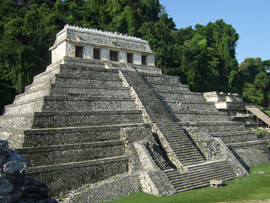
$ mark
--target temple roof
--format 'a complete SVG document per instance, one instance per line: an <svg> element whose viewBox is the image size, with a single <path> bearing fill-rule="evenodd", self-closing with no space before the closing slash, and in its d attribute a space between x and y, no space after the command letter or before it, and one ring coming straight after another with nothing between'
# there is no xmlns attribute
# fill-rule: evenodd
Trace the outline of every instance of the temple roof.
<svg viewBox="0 0 270 203"><path fill-rule="evenodd" d="M143 40L140 38L130 36L114 32L103 31L95 29L87 28L76 27L68 25L64 25L66 26L56 35L56 39L53 46L48 50L53 50L60 44L65 41L71 42L77 44L85 44L90 45L101 48L104 47L114 49L118 49L128 51L145 53L150 54L155 54L151 49L147 40Z"/></svg>

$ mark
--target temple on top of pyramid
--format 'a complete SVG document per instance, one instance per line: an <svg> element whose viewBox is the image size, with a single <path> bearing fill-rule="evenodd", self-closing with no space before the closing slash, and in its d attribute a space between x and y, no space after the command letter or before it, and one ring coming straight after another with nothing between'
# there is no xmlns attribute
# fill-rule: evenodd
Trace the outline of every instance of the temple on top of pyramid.
<svg viewBox="0 0 270 203"><path fill-rule="evenodd" d="M52 54L52 63L53 63L66 56L71 57L79 57L87 59L97 59L105 61L114 61L118 62L136 64L138 65L155 66L155 53L153 53L150 47L148 42L139 38L129 36L116 33L108 32L104 32L99 30L93 29L88 29L82 28L66 25L63 30L58 33L54 44L50 49Z"/></svg>

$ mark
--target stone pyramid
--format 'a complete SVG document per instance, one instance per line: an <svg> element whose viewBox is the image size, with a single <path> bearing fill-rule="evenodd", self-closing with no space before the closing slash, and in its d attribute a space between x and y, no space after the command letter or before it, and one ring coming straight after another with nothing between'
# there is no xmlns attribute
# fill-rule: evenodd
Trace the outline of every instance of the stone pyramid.
<svg viewBox="0 0 270 203"><path fill-rule="evenodd" d="M162 75L161 70L155 67L155 56L146 40L93 29L85 29L67 25L57 35L54 45L50 49L52 53L52 63L45 72L35 76L32 84L26 87L24 93L16 96L13 104L6 106L0 120L0 139L9 140L10 146L32 163L27 173L49 186L51 195L67 195L70 202L101 202L140 191L160 196L210 185L210 180L216 179L224 181L249 175L245 168L256 165L269 164L269 154L266 144L258 139L253 132L249 131L240 123L230 121L225 113L218 112L213 103L206 102L200 93L190 92L188 86L180 83L179 77Z"/></svg>

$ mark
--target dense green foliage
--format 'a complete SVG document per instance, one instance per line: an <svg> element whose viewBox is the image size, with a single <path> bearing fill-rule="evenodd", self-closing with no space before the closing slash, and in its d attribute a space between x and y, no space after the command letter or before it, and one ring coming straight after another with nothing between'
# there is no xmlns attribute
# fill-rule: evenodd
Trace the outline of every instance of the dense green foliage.
<svg viewBox="0 0 270 203"><path fill-rule="evenodd" d="M205 26L197 24L195 28L189 27L176 30L174 20L170 18L158 0L51 0L0 0L0 112L3 105L12 102L15 94L23 92L25 86L31 83L33 76L45 70L46 66L50 64L50 53L47 49L53 45L55 35L67 24L78 26L119 32L139 37L148 40L154 52L156 52L156 64L166 74L181 76L182 83L189 84L192 91L213 91L240 92L248 101L257 102L263 106L270 101L270 92L267 87L269 76L265 69L269 69L270 60L262 62L258 59L248 59L238 67L238 63L235 57L235 49L239 35L231 25L225 23L222 19L209 23Z"/></svg>

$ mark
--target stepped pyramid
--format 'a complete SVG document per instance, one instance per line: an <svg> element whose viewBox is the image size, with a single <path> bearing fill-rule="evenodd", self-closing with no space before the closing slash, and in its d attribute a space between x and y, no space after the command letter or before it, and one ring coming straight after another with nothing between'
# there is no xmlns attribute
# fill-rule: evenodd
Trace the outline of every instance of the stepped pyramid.
<svg viewBox="0 0 270 203"><path fill-rule="evenodd" d="M141 190L154 195L167 195L200 187L208 186L211 179L219 179L224 181L248 175L245 167L245 155L252 152L255 146L256 154L264 164L269 164L269 154L265 143L260 141L240 123L230 121L225 113L218 112L214 105L205 101L200 93L190 92L188 86L180 83L179 77L162 75L161 71L155 65L155 56L146 40L93 29L85 29L66 25L64 29L57 34L54 45L50 49L52 53L52 64L48 66L45 72L35 76L32 84L26 87L24 93L16 96L13 104L6 106L0 120L0 139L9 140L10 146L31 162L31 167L27 173L40 181L47 183L52 195L66 194L71 202L95 202L100 202L137 192ZM251 160L259 165L259 161ZM68 193L76 188L76 192Z"/></svg>

